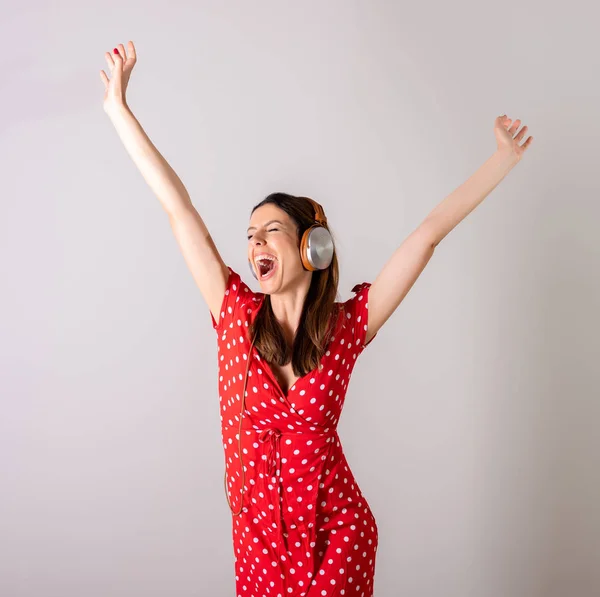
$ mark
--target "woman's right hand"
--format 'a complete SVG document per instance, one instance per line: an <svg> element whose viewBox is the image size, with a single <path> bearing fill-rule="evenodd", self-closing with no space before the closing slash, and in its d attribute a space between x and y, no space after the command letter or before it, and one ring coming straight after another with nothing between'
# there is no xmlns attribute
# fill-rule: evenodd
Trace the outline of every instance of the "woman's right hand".
<svg viewBox="0 0 600 597"><path fill-rule="evenodd" d="M105 112L109 113L112 109L126 106L126 90L132 70L136 62L136 53L133 41L128 41L128 57L125 51L123 44L119 44L115 49L116 53L105 52L105 56L111 76L110 80L103 69L100 72L100 76L105 86L105 90L103 106Z"/></svg>

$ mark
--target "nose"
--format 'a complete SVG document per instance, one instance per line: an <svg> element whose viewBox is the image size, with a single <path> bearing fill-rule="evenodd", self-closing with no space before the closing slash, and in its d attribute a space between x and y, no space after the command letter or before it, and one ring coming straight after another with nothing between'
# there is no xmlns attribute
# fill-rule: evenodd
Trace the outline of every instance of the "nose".
<svg viewBox="0 0 600 597"><path fill-rule="evenodd" d="M259 230L255 230L252 234L251 238L249 238L249 242L251 246L254 246L260 244L264 242L263 235L263 233Z"/></svg>

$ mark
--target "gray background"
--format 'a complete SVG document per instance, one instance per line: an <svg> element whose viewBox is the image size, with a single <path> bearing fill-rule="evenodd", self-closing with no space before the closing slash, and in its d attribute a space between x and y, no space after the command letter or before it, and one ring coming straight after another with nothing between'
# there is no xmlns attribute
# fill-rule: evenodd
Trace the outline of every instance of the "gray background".
<svg viewBox="0 0 600 597"><path fill-rule="evenodd" d="M375 597L593 597L600 594L599 338L598 159L599 128L597 19L589 3L512 2L497 4L463 1L423 5L387 1L201 2L4 3L2 11L0 282L0 596L5 597L229 597L235 595L230 516L224 494L218 399L216 341L207 306L187 270L164 212L129 158L102 107L104 52L132 38L139 50L127 100L149 136L183 180L225 260L257 291L246 265L246 230L251 206L276 189L311 196L323 204L336 237L341 267L340 301L357 282L372 281L399 244L439 202L478 169L494 152L493 120L503 112L526 123L535 140L522 161L476 211L443 240L418 282L363 355L354 373L339 430L352 469L377 518L380 534L375 583Z"/></svg>

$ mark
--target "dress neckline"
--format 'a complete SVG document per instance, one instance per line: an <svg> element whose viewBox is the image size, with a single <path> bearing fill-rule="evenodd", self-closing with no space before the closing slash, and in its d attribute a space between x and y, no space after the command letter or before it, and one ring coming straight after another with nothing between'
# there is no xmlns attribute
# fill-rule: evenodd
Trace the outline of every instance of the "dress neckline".
<svg viewBox="0 0 600 597"><path fill-rule="evenodd" d="M283 390L272 368L268 362L262 357L260 357L260 362L267 371L280 395L287 400L291 393L295 391L298 385L302 382L316 370L314 369L302 376L296 379L292 385L288 389L287 393L283 392Z"/></svg>
<svg viewBox="0 0 600 597"><path fill-rule="evenodd" d="M273 382L280 396L284 398L286 401L292 392L296 391L298 384L302 383L314 373L319 371L323 364L323 361L329 348L328 347L319 361L318 365L304 375L296 379L296 380L289 388L287 393L284 392L272 368L266 359L261 356L252 344L252 351L255 351L260 360L259 361L267 371ZM259 304L256 313L258 313L262 307L266 294L261 292Z"/></svg>

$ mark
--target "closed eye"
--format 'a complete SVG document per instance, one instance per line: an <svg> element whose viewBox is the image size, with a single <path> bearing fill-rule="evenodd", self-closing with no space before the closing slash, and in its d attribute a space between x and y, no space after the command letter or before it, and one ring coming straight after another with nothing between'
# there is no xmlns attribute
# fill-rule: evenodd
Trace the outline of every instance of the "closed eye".
<svg viewBox="0 0 600 597"><path fill-rule="evenodd" d="M273 229L269 229L268 232L279 231L279 229L277 228L271 228ZM251 239L253 235L248 235L250 236L247 236L248 241L249 240Z"/></svg>

